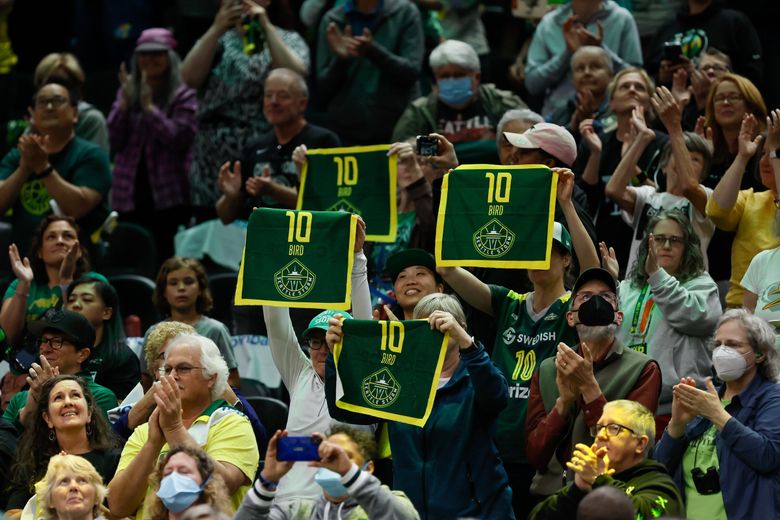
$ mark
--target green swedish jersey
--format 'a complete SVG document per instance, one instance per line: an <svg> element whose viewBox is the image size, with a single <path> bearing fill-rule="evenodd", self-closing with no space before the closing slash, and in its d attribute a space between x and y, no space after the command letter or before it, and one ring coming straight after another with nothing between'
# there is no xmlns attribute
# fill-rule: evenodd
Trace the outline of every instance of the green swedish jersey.
<svg viewBox="0 0 780 520"><path fill-rule="evenodd" d="M496 442L500 455L505 462L521 463L527 461L525 450L525 423L531 380L543 360L556 354L559 341L573 347L578 341L575 329L568 326L566 316L569 306L570 292L564 295L550 305L543 314L535 316L532 309L533 293L518 294L506 288L491 285L492 307L498 326L491 359L507 378L509 386L509 399L507 407L500 414L497 421Z"/></svg>

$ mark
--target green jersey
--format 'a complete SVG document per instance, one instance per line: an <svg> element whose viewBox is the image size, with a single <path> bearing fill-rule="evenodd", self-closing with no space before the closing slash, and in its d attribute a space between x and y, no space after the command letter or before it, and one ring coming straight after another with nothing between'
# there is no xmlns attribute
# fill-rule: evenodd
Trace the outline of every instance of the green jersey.
<svg viewBox="0 0 780 520"><path fill-rule="evenodd" d="M525 423L531 380L542 361L556 353L558 343L563 342L571 346L578 342L576 331L566 322L566 313L569 308L570 293L566 293L539 314L533 313L533 293L518 294L506 288L491 285L492 307L498 326L491 359L507 379L509 386L508 405L497 418L496 443L501 457L505 462L522 463L527 461L525 450Z"/></svg>

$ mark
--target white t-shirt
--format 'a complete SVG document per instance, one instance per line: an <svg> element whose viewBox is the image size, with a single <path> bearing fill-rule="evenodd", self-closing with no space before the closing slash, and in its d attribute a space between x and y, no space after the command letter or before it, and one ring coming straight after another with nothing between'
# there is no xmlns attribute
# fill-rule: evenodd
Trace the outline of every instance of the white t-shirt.
<svg viewBox="0 0 780 520"><path fill-rule="evenodd" d="M621 212L623 220L633 228L633 233L629 259L627 266L629 273L634 264L639 246L644 236L648 222L661 210L680 210L691 220L693 227L701 242L701 249L704 260L705 270L708 270L707 249L715 229L714 223L703 214L698 212L687 198L664 192L657 192L655 187L644 185L637 187L632 187L636 194L636 201L633 215L625 211ZM713 190L708 187L703 187L709 200Z"/></svg>
<svg viewBox="0 0 780 520"><path fill-rule="evenodd" d="M744 288L758 296L755 311L755 315L764 319L775 327L776 339L776 346L780 350L780 247L772 249L761 251L752 260L741 282Z"/></svg>

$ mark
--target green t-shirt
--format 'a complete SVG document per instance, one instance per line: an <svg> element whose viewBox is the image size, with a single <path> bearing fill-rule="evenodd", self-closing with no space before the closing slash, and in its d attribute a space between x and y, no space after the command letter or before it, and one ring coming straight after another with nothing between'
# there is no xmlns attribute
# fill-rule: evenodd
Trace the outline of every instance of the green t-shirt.
<svg viewBox="0 0 780 520"><path fill-rule="evenodd" d="M573 347L578 341L575 329L567 325L566 316L569 306L570 292L564 295L553 303L543 314L534 316L532 307L533 293L518 294L504 287L491 285L492 307L498 326L491 359L507 379L509 386L509 403L497 419L496 443L501 457L505 462L522 463L527 461L525 449L525 424L531 379L543 360L555 354L559 341Z"/></svg>
<svg viewBox="0 0 780 520"><path fill-rule="evenodd" d="M713 424L708 430L699 437L690 442L683 456L682 467L682 472L686 502L686 516L691 520L728 520L721 492L708 495L703 495L698 492L690 472L696 467L706 474L708 468L714 467L719 471L719 462L715 443L718 433ZM725 407L728 402L722 401Z"/></svg>
<svg viewBox="0 0 780 520"><path fill-rule="evenodd" d="M75 136L60 153L49 155L49 162L64 180L76 186L90 188L100 193L103 198L100 204L79 221L83 231L89 234L100 226L108 213L107 196L112 183L110 166L107 154L98 146ZM13 214L11 222L13 227L12 238L23 254L27 254L31 238L38 225L52 210L50 204L51 197L40 179L29 178L22 186L20 193L13 205ZM18 149L12 149L0 163L0 180L7 179L19 166L20 154Z"/></svg>
<svg viewBox="0 0 780 520"><path fill-rule="evenodd" d="M114 393L107 388L95 383L90 373L86 372L82 372L77 375L86 381L87 386L94 396L96 405L104 412L104 416L108 421L108 410L118 406L118 402ZM3 414L3 418L12 423L18 419L20 410L25 406L28 391L24 390L19 392L12 397L6 409Z"/></svg>
<svg viewBox="0 0 780 520"><path fill-rule="evenodd" d="M27 300L27 308L25 317L25 321L30 321L39 319L49 308L61 307L62 292L60 286L49 287L47 283L38 283L34 281L30 284L30 288ZM19 280L15 279L9 286L3 298L4 301L14 296Z"/></svg>

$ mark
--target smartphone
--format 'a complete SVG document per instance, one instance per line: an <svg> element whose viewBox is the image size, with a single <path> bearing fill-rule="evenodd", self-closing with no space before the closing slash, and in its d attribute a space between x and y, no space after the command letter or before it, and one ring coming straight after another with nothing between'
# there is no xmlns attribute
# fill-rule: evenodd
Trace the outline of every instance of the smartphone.
<svg viewBox="0 0 780 520"><path fill-rule="evenodd" d="M680 56L682 53L682 45L677 41L664 42L664 59L668 60L675 64L680 63Z"/></svg>
<svg viewBox="0 0 780 520"><path fill-rule="evenodd" d="M24 349L17 352L14 358L13 363L15 370L21 373L27 373L31 367L33 363L39 361L36 355Z"/></svg>
<svg viewBox="0 0 780 520"><path fill-rule="evenodd" d="M439 144L438 140L434 137L429 136L425 135L420 135L416 137L417 154L421 156L435 156L439 155Z"/></svg>
<svg viewBox="0 0 780 520"><path fill-rule="evenodd" d="M320 458L318 451L319 443L318 439L306 436L288 436L279 438L277 442L277 460L284 461L306 461L319 460Z"/></svg>

